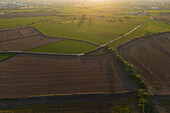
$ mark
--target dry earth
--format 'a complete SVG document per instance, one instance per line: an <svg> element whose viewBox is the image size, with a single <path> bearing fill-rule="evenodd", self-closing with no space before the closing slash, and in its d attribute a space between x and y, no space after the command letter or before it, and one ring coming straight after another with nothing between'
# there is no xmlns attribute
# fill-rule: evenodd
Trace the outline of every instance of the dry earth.
<svg viewBox="0 0 170 113"><path fill-rule="evenodd" d="M169 21L170 23L170 14L166 15L162 15L154 16L154 19L163 20Z"/></svg>
<svg viewBox="0 0 170 113"><path fill-rule="evenodd" d="M34 28L30 27L18 27L16 28L0 29L0 51L8 50L9 51L21 51L30 49L41 46L45 45L58 41L62 40L58 38L52 38L42 35L39 31Z"/></svg>
<svg viewBox="0 0 170 113"><path fill-rule="evenodd" d="M133 41L126 44L119 48L119 52L122 57L127 61L134 65L147 83L148 84L150 93L156 95L169 95L170 93L170 33L165 33L163 34L159 34L144 38Z"/></svg>
<svg viewBox="0 0 170 113"><path fill-rule="evenodd" d="M0 18L10 18L23 17L33 17L46 16L54 16L58 14L59 12L54 11L52 12L47 12L43 11L45 12L39 11L40 12L36 11L38 12L27 12L15 13L11 13L0 15Z"/></svg>
<svg viewBox="0 0 170 113"><path fill-rule="evenodd" d="M136 84L133 83L122 70L120 66L113 58L111 54L102 55L98 56L86 56L82 57L62 56L38 55L25 54L21 54L6 60L0 63L0 98L13 98L17 97L36 96L40 95L61 94L66 94L89 93L99 92L110 93L121 93L125 91L133 91L137 89Z"/></svg>

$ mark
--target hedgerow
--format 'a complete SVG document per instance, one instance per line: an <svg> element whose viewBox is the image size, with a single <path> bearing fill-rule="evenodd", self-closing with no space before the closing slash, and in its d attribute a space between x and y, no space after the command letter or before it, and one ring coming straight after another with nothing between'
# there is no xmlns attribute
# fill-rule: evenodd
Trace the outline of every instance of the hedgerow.
<svg viewBox="0 0 170 113"><path fill-rule="evenodd" d="M135 80L139 87L139 88L146 89L146 84L139 74L137 74L137 72L135 70L134 66L130 64L124 60L123 59L119 54L117 51L118 50L113 50L112 52L116 58L121 64L123 68L129 77Z"/></svg>
<svg viewBox="0 0 170 113"><path fill-rule="evenodd" d="M139 89L141 90L138 90L136 96L137 98L139 111L142 113L151 113L152 111L152 107L150 95L143 89Z"/></svg>
<svg viewBox="0 0 170 113"><path fill-rule="evenodd" d="M147 93L146 89L147 87L145 82L139 74L135 71L135 67L129 63L124 60L119 54L117 51L118 50L110 50L113 54L118 62L120 62L120 63L127 74L130 78L135 80L138 85L138 86L140 89L138 90L136 95L137 99L138 105L137 105L140 112L143 113L151 113L152 111L152 107L150 95Z"/></svg>

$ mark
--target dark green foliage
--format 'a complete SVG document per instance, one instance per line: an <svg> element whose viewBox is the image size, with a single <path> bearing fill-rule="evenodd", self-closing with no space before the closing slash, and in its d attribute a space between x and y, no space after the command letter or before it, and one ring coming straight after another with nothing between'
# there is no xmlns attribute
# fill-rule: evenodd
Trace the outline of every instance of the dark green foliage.
<svg viewBox="0 0 170 113"><path fill-rule="evenodd" d="M135 80L138 85L140 89L140 91L139 89L136 95L138 104L139 105L137 105L139 109L140 112L143 113L151 113L152 111L152 107L150 95L146 92L146 84L145 82L139 74L137 74L137 72L135 70L134 66L130 64L124 60L123 59L119 54L117 51L118 50L110 50L114 55L118 61L119 61L129 77Z"/></svg>
<svg viewBox="0 0 170 113"><path fill-rule="evenodd" d="M151 113L152 111L152 109L150 108L152 108L150 96L144 89L140 89L140 91L139 89L136 95L137 98L139 111L142 113Z"/></svg>
<svg viewBox="0 0 170 113"><path fill-rule="evenodd" d="M12 53L0 53L0 61L4 60L16 54Z"/></svg>
<svg viewBox="0 0 170 113"><path fill-rule="evenodd" d="M112 51L117 60L120 62L126 72L128 76L136 81L140 89L141 87L143 89L144 88L145 90L146 86L146 85L144 81L141 77L141 76L136 73L134 66L130 64L124 60L123 59L116 50Z"/></svg>

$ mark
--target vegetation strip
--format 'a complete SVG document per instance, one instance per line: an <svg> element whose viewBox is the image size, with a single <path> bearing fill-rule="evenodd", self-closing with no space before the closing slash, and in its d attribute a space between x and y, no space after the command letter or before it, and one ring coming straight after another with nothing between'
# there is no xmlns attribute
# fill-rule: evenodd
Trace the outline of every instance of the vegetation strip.
<svg viewBox="0 0 170 113"><path fill-rule="evenodd" d="M118 61L119 61L123 68L126 72L129 77L135 80L138 85L140 89L137 92L136 97L137 95L138 104L139 105L137 105L141 113L151 113L152 111L152 105L150 96L147 91L146 89L147 89L146 83L145 82L141 77L135 70L134 66L130 64L124 60L123 59L119 54L117 51L117 49L115 50L110 50L113 54L117 60Z"/></svg>
<svg viewBox="0 0 170 113"><path fill-rule="evenodd" d="M142 78L136 71L135 67L131 64L124 60L119 54L117 48L119 48L123 45L121 44L122 45L117 46L116 49L109 48L109 51L113 53L113 54L117 60L121 64L123 68L126 72L129 77L135 80L138 85L140 89L137 92L136 96L137 98L139 111L142 113L150 113L154 112L153 109L153 107L150 94L148 94L148 91L146 83ZM147 34L146 32L145 36L140 37L137 39L145 38L149 36L155 36L160 34L169 33L169 31L167 32L161 33L151 34ZM133 39L128 41L124 43L123 44L125 44L131 42Z"/></svg>
<svg viewBox="0 0 170 113"><path fill-rule="evenodd" d="M148 93L147 90L147 86L145 82L142 78L136 71L133 65L132 65L123 59L119 54L117 49L113 49L109 48L109 51L113 53L114 57L116 58L119 63L120 61L120 63L125 71L126 71L127 74L130 78L135 80L138 85L140 89L137 92L136 96L137 98L139 111L142 113L151 113L153 112L153 108L152 104L151 97ZM149 34L145 34L147 35L139 38L144 38ZM131 40L128 41L123 44L130 42ZM115 48L118 48L122 45L120 45ZM162 33L157 33L160 34L164 34ZM151 34L154 35L158 35L156 34Z"/></svg>
<svg viewBox="0 0 170 113"><path fill-rule="evenodd" d="M139 25L127 33L123 36L121 36L108 42L108 43L102 45L95 49L90 51L90 52L84 54L87 54L94 51L104 47L111 43L120 39L126 36L127 36L136 30L143 25L153 20L153 18L150 19L152 20L149 20Z"/></svg>

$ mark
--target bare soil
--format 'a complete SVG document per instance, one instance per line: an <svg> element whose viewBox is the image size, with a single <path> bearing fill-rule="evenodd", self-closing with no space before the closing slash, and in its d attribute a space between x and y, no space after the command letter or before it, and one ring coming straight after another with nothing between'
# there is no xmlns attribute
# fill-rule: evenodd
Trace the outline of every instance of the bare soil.
<svg viewBox="0 0 170 113"><path fill-rule="evenodd" d="M110 93L122 93L125 91L135 91L137 88L136 84L125 75L120 66L113 58L111 54L102 55L98 56L86 56L82 57L62 56L39 55L25 54L21 54L6 60L0 63L0 98L12 98L32 96L46 95L57 94L66 94L89 93L99 92Z"/></svg>
<svg viewBox="0 0 170 113"><path fill-rule="evenodd" d="M170 14L168 15L160 15L154 16L154 19L162 20L169 21L170 23Z"/></svg>
<svg viewBox="0 0 170 113"><path fill-rule="evenodd" d="M170 107L170 95L162 95L156 96L158 95L152 97L153 101L154 104L157 112L160 113L169 113L170 109L169 105Z"/></svg>
<svg viewBox="0 0 170 113"><path fill-rule="evenodd" d="M30 49L41 46L52 43L58 41L62 40L61 39L55 38L51 38L43 35L38 31L34 28L30 27L16 27L18 28L1 29L0 30L0 51L8 50L9 51L21 51Z"/></svg>
<svg viewBox="0 0 170 113"><path fill-rule="evenodd" d="M159 34L151 36L136 40L126 44L119 48L119 52L122 57L127 61L134 65L147 83L149 88L150 93L156 95L166 95L170 94L170 33L162 33L164 34Z"/></svg>
<svg viewBox="0 0 170 113"><path fill-rule="evenodd" d="M58 14L58 12L44 12L41 11L37 12L29 12L25 13L27 12L15 13L11 13L0 15L0 18L10 18L23 17L32 17L45 16L54 16Z"/></svg>

